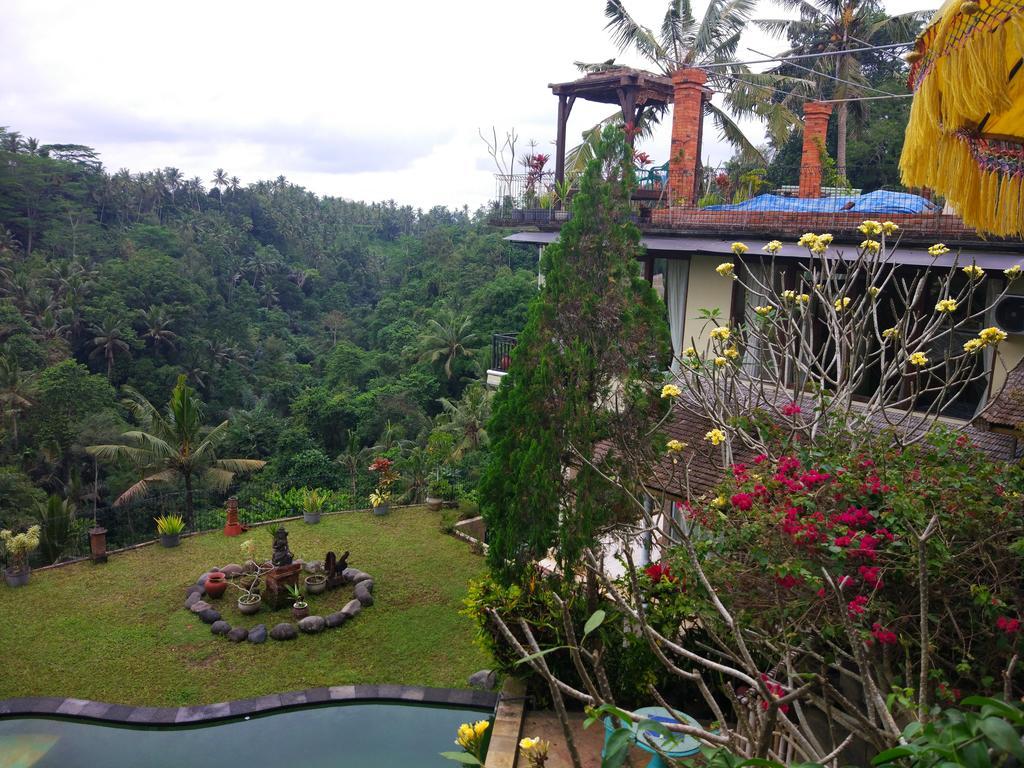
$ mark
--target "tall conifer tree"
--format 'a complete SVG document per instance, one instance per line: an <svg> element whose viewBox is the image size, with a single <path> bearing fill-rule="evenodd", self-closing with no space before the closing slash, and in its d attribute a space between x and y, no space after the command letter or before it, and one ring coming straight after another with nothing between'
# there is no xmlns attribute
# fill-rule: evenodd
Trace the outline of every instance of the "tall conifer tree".
<svg viewBox="0 0 1024 768"><path fill-rule="evenodd" d="M491 458L481 482L481 502L488 529L490 566L503 581L517 581L553 547L563 574L577 566L582 548L592 543L601 529L621 519L636 520L638 509L600 475L612 476L639 491L644 467L654 462L656 447L648 431L663 408L658 394L670 348L663 304L639 272L640 233L630 219L629 195L634 185L632 151L619 127L607 127L573 201L573 218L562 227L560 239L544 251L545 285L533 304L506 377L495 398L494 413L488 429L492 444Z"/></svg>

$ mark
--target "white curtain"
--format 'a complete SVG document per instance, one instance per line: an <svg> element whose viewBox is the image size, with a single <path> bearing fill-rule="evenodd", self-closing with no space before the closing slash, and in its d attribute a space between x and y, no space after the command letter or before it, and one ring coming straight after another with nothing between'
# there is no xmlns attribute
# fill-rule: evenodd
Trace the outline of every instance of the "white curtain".
<svg viewBox="0 0 1024 768"><path fill-rule="evenodd" d="M686 313L686 298L689 261L685 260L667 259L665 270L665 282L666 300L672 348L675 356L671 369L673 373L678 372L679 368L678 358L681 354L684 344L683 336Z"/></svg>

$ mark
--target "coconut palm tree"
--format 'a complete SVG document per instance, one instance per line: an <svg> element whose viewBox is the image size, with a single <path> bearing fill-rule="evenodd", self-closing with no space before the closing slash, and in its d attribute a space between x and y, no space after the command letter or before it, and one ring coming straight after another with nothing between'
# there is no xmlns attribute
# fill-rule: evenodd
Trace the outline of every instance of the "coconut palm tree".
<svg viewBox="0 0 1024 768"><path fill-rule="evenodd" d="M490 417L492 393L482 384L478 382L469 386L458 401L453 401L447 398L439 398L443 411L439 420L443 430L450 433L454 439L452 458L459 460L467 452L474 451L487 444L488 438L486 427Z"/></svg>
<svg viewBox="0 0 1024 768"><path fill-rule="evenodd" d="M910 12L890 17L876 0L776 0L785 9L799 11L799 19L760 19L755 24L774 35L785 35L793 46L780 56L833 52L837 55L822 56L799 64L791 63L783 64L774 71L781 74L796 73L811 85L811 89L801 88L799 93L837 100L854 99L868 94L871 89L864 71L867 58L878 54L861 51L854 54L848 51L884 44L912 40L931 12ZM836 126L837 130L836 169L839 176L846 177L847 140L851 113L861 115L862 103L839 101L836 105Z"/></svg>
<svg viewBox="0 0 1024 768"><path fill-rule="evenodd" d="M190 524L194 522L193 492L198 479L222 490L226 489L237 474L255 471L263 467L266 462L254 459L218 458L216 452L227 436L229 421L225 420L213 428L204 426L203 404L182 374L178 379L165 412L159 410L134 389L126 388L128 396L125 403L140 425L139 429L126 431L122 436L124 443L89 446L86 451L101 460L109 461L126 459L140 469L143 477L121 494L114 504L119 505L148 494L153 484L181 480L185 487L185 515Z"/></svg>
<svg viewBox="0 0 1024 768"><path fill-rule="evenodd" d="M140 310L140 316L143 326L142 338L152 341L155 350L159 350L163 344L172 350L177 336L170 328L173 322L167 315L165 308L151 305L147 310Z"/></svg>
<svg viewBox="0 0 1024 768"><path fill-rule="evenodd" d="M17 447L18 437L18 418L23 410L31 406L31 376L20 370L16 360L8 356L0 355L0 424L6 422L10 424L10 430L13 447Z"/></svg>
<svg viewBox="0 0 1024 768"><path fill-rule="evenodd" d="M357 495L357 490L359 473L366 468L372 454L372 450L361 447L354 430L348 430L345 450L335 458L335 462L341 466L348 472L353 500Z"/></svg>
<svg viewBox="0 0 1024 768"><path fill-rule="evenodd" d="M472 357L479 349L476 345L479 340L477 335L471 331L471 319L467 316L459 316L448 309L442 313L439 319L432 319L428 321L424 334L420 337L421 361L433 363L444 360L444 370L446 378L450 380L453 374L453 365L459 357Z"/></svg>
<svg viewBox="0 0 1024 768"><path fill-rule="evenodd" d="M746 66L734 63L742 34L756 5L756 0L711 0L700 20L694 16L690 0L670 0L659 29L655 31L637 21L621 0L607 0L605 8L606 27L620 53L630 50L640 56L648 66L666 76L681 68L691 68L714 63L726 65L708 69L709 86L725 95L725 109L706 100L705 112L723 137L748 157L761 158L761 152L744 134L733 117L757 116L767 121L771 132L785 132L799 120L788 107L772 102L773 84L786 79L780 76L751 73ZM605 123L622 120L617 113L586 132L584 143L567 153L567 169L580 173L593 155L593 148ZM599 63L577 62L577 66L584 72L597 72L621 66L612 59ZM635 127L643 137L665 112L661 111L646 111L644 122Z"/></svg>
<svg viewBox="0 0 1024 768"><path fill-rule="evenodd" d="M106 362L108 380L112 379L114 362L117 355L130 353L130 347L125 338L125 334L121 327L113 320L106 320L101 326L94 325L91 330L94 335L91 343L94 348L91 356L103 356Z"/></svg>

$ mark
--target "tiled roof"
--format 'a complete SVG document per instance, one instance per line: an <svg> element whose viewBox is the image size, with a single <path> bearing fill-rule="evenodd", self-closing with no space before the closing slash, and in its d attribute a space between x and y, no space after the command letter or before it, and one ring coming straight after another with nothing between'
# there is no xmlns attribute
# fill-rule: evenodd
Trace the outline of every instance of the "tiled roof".
<svg viewBox="0 0 1024 768"><path fill-rule="evenodd" d="M1022 359L1013 370L1008 373L1005 385L997 397L993 398L978 417L982 421L990 425L1008 427L1019 429L1024 428L1024 359Z"/></svg>

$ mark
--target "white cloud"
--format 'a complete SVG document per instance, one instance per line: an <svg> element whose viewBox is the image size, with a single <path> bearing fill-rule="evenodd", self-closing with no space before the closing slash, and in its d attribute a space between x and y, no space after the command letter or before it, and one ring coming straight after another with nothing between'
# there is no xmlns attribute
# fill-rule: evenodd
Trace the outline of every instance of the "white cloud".
<svg viewBox="0 0 1024 768"><path fill-rule="evenodd" d="M424 207L483 203L494 193L489 162L477 129L516 127L522 139L535 138L543 148L553 139L556 102L546 85L576 77L573 60L605 60L615 53L604 30L603 0L521 0L515 4L475 1L363 3L310 0L298 3L183 0L173 5L134 1L8 0L0 33L0 123L46 142L78 142L96 147L108 167L143 170L170 165L208 180L214 167L223 167L246 182L283 175L317 192L367 200L387 198ZM610 111L606 105L578 103L570 120L570 139ZM628 6L644 23L658 25L666 0L631 0ZM668 155L668 131L663 127L644 148L661 163ZM720 161L730 153L708 127L704 154ZM782 44L751 30L749 46L778 51ZM890 11L911 10L911 0L890 0ZM778 16L779 10L763 2L758 15Z"/></svg>

